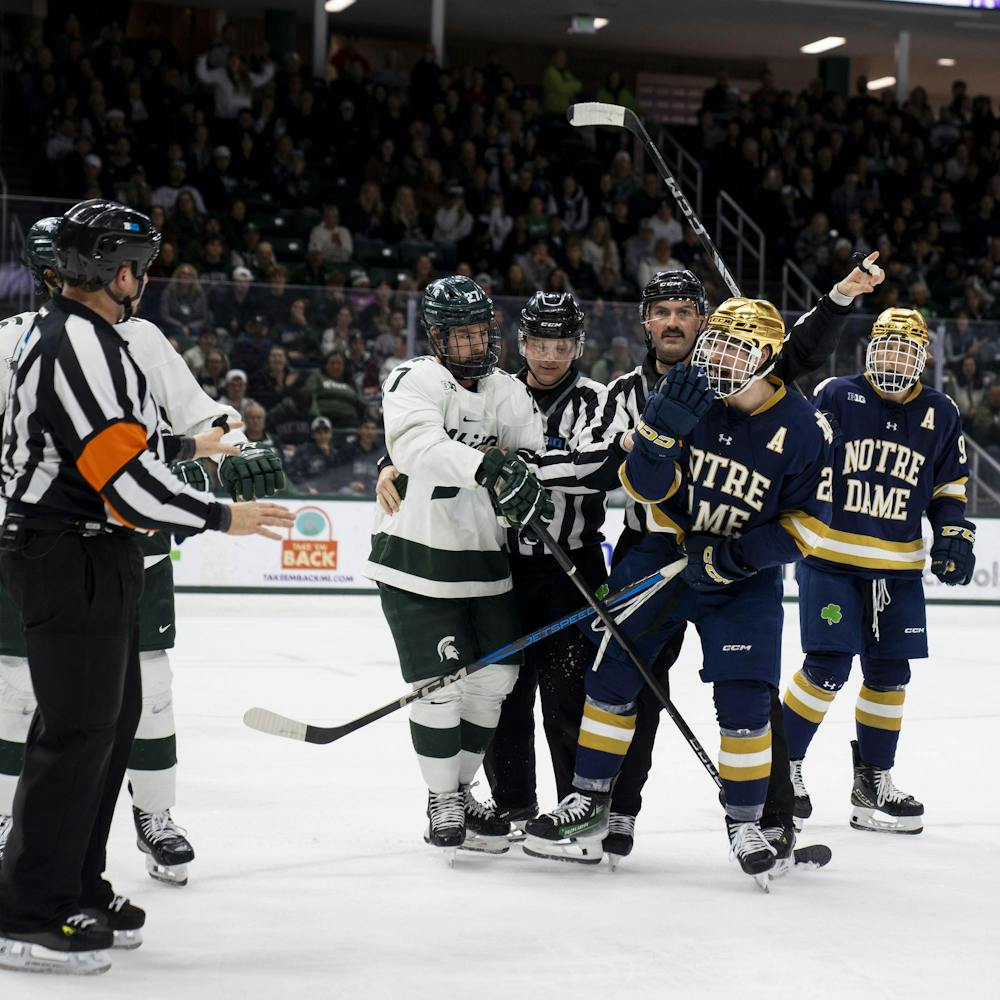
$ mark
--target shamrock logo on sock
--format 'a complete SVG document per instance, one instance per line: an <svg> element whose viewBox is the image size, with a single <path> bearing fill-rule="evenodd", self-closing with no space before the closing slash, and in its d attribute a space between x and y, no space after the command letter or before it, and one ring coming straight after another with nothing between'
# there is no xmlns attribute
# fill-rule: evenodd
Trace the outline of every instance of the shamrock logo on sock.
<svg viewBox="0 0 1000 1000"><path fill-rule="evenodd" d="M839 605L830 603L821 610L820 617L831 626L839 623L842 619L842 611Z"/></svg>

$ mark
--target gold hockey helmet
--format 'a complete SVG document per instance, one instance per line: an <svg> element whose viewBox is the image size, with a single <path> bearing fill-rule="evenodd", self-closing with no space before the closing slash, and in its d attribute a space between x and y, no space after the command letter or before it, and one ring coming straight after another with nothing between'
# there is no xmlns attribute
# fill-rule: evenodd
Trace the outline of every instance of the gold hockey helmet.
<svg viewBox="0 0 1000 1000"><path fill-rule="evenodd" d="M884 392L901 392L913 387L920 378L928 359L929 333L924 316L916 310L896 307L891 307L880 313L872 327L870 340L866 350L866 375L875 387Z"/></svg>

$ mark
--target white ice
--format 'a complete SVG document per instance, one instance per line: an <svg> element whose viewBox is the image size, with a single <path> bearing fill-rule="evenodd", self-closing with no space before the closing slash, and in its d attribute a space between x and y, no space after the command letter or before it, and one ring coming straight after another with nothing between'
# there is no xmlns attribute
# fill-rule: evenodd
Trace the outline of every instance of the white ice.
<svg viewBox="0 0 1000 1000"><path fill-rule="evenodd" d="M933 658L917 665L908 697L895 783L926 803L926 830L916 838L857 832L848 827L855 675L836 701L809 754L806 775L816 811L800 843L826 842L835 856L825 871L790 874L765 896L729 861L715 787L664 714L634 853L618 871L531 860L515 849L503 857L460 854L452 870L421 839L426 794L411 750L404 711L330 746L314 746L263 735L241 725L244 710L255 704L322 725L351 719L404 693L391 641L375 597L181 596L174 662L180 785L176 819L187 827L197 852L186 889L165 888L149 880L133 841L127 797L123 795L110 846L109 873L117 889L147 909L146 942L135 952L115 953L111 972L85 981L0 973L3 1000L255 998L500 998L697 998L746 996L994 998L1000 996L1000 802L992 762L1000 744L1000 613L996 608L931 607L929 620ZM712 756L718 747L709 691L696 677L697 646L692 633L671 676L674 700ZM786 606L784 679L800 664L796 607ZM554 805L547 751L539 728L540 802Z"/></svg>

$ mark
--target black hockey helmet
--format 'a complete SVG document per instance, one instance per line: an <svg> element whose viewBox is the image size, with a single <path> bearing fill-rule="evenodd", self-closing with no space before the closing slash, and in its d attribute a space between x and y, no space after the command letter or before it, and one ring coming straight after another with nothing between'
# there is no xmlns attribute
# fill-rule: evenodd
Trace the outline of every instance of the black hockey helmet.
<svg viewBox="0 0 1000 1000"><path fill-rule="evenodd" d="M37 294L48 297L49 289L44 276L47 271L56 272L56 264L53 241L56 229L62 217L47 217L37 221L28 229L22 254L22 261L31 271L35 280Z"/></svg>
<svg viewBox="0 0 1000 1000"><path fill-rule="evenodd" d="M428 284L421 299L419 313L433 352L458 379L481 379L492 373L500 359L501 335L494 313L493 302L476 282L462 275L455 275L434 280ZM471 342L471 333L459 334L457 329L486 324L488 333L486 349L481 358L462 358L461 338Z"/></svg>
<svg viewBox="0 0 1000 1000"><path fill-rule="evenodd" d="M77 204L64 215L55 233L54 249L58 272L65 282L91 290L102 288L117 302L125 307L126 319L131 315L132 305L138 295L119 300L110 292L110 285L122 265L130 264L137 279L141 280L158 253L162 237L146 215L120 204L100 199L92 199Z"/></svg>
<svg viewBox="0 0 1000 1000"><path fill-rule="evenodd" d="M523 356L526 338L561 339L575 338L577 344L576 359L582 355L585 341L584 314L575 297L569 292L556 293L536 292L529 299L521 312L518 333L520 351Z"/></svg>
<svg viewBox="0 0 1000 1000"><path fill-rule="evenodd" d="M690 269L656 272L643 289L640 304L640 315L643 322L647 317L649 307L654 301L667 300L690 300L694 302L699 313L704 316L707 312L707 297L703 282Z"/></svg>

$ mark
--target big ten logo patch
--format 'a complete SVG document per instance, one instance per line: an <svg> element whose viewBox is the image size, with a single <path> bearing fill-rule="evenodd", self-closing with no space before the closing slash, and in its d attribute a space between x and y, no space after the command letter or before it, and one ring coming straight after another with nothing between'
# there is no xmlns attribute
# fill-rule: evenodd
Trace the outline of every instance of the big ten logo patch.
<svg viewBox="0 0 1000 1000"><path fill-rule="evenodd" d="M289 531L289 538L282 541L281 564L284 570L337 570L338 543L333 537L332 523L325 511L315 505L299 508L293 526Z"/></svg>

